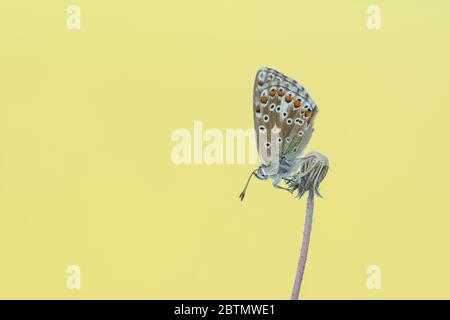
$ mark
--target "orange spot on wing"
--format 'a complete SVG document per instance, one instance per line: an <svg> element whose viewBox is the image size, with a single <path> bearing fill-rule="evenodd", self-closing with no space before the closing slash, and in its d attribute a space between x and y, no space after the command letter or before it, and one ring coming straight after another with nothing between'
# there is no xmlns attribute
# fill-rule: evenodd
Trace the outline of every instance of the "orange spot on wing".
<svg viewBox="0 0 450 320"><path fill-rule="evenodd" d="M289 103L290 102L293 100L293 97L288 95L288 96L285 97L285 101Z"/></svg>
<svg viewBox="0 0 450 320"><path fill-rule="evenodd" d="M282 97L285 93L285 90L284 90L280 88L278 91L278 96Z"/></svg>
<svg viewBox="0 0 450 320"><path fill-rule="evenodd" d="M257 113L258 111L258 114L261 110L260 105L256 105L255 109Z"/></svg>
<svg viewBox="0 0 450 320"><path fill-rule="evenodd" d="M294 107L298 108L299 107L300 107L302 103L301 102L300 100L296 100L294 103Z"/></svg>
<svg viewBox="0 0 450 320"><path fill-rule="evenodd" d="M306 113L306 117L309 118L312 116L312 111L307 111Z"/></svg>
<svg viewBox="0 0 450 320"><path fill-rule="evenodd" d="M262 103L265 103L269 100L268 99L266 96L262 96L261 95L260 100Z"/></svg>
<svg viewBox="0 0 450 320"><path fill-rule="evenodd" d="M273 88L270 92L270 94L272 97L275 96L276 92L275 88L274 90Z"/></svg>

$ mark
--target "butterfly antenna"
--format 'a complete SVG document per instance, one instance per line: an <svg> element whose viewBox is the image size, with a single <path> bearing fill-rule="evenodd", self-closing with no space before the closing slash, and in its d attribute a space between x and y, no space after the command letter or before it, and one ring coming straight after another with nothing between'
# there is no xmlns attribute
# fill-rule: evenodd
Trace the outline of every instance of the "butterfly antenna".
<svg viewBox="0 0 450 320"><path fill-rule="evenodd" d="M252 176L256 174L257 170L254 170L250 175L244 188L244 189L239 196L239 197L242 202L244 198L246 193L247 188L252 177Z"/></svg>

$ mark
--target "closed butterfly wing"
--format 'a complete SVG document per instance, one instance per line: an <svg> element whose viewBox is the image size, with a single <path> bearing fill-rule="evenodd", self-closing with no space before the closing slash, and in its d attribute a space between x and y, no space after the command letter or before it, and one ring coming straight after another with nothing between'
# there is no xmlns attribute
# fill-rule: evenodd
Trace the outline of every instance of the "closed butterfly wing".
<svg viewBox="0 0 450 320"><path fill-rule="evenodd" d="M303 86L296 81L273 69L267 68L261 68L257 73L255 80L254 87L253 105L254 111L254 122L256 133L258 151L263 165L273 168L273 162L277 163L277 168L275 168L277 174L287 173L295 167L296 160L301 154L307 145L313 133L313 123L318 111L318 108Z"/></svg>

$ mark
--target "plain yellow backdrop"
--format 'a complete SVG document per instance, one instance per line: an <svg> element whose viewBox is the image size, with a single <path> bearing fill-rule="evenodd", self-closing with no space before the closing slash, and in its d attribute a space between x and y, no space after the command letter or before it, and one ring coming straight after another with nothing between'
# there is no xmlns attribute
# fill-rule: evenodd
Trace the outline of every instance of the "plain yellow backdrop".
<svg viewBox="0 0 450 320"><path fill-rule="evenodd" d="M272 187L269 182L253 181L243 204L237 198L253 165L174 165L171 160L171 133L178 128L192 129L194 120L201 120L205 129L250 128L253 124L251 100L254 75L260 66L274 67L304 84L320 108L309 150L318 150L330 157L331 169L321 188L325 199L317 199L310 251L301 297L308 299L357 298L450 298L450 207L449 202L450 75L449 1L275 1L199 1L2 1L0 3L0 298L169 298L212 299L225 298L286 299L290 297L303 229L305 202ZM81 290L66 289L66 267L73 264L81 266ZM81 9L81 30L66 29L67 5L76 3ZM366 267L375 264L381 267L382 289L368 291ZM377 4L381 9L381 30L369 30L366 26L368 5Z"/></svg>

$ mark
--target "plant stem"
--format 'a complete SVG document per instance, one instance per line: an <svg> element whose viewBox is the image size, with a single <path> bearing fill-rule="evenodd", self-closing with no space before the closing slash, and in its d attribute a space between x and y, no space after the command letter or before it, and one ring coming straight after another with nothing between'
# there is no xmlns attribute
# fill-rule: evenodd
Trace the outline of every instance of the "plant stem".
<svg viewBox="0 0 450 320"><path fill-rule="evenodd" d="M298 300L302 282L304 272L306 263L311 233L313 216L314 202L314 191L311 189L308 194L306 213L302 244L301 251L298 263L294 285L291 297L291 300Z"/></svg>

